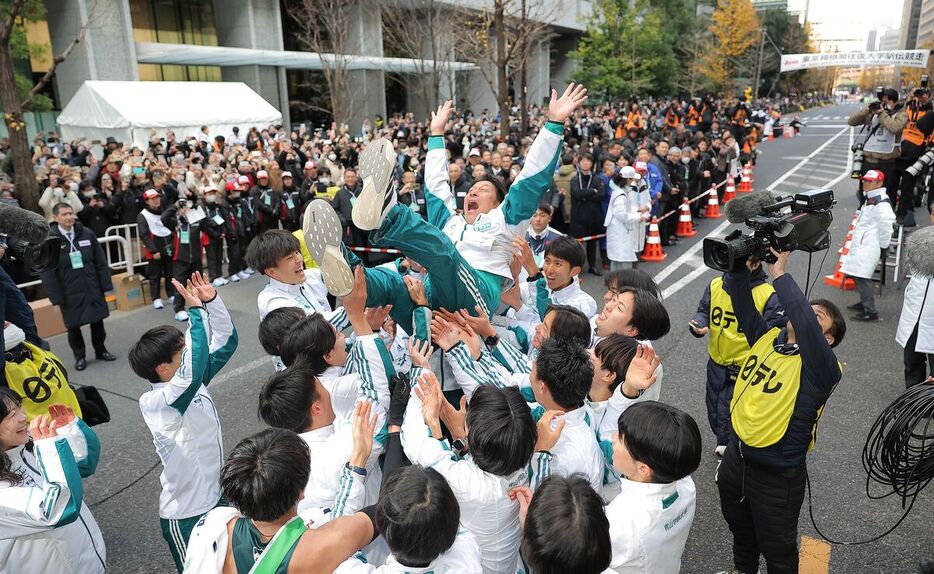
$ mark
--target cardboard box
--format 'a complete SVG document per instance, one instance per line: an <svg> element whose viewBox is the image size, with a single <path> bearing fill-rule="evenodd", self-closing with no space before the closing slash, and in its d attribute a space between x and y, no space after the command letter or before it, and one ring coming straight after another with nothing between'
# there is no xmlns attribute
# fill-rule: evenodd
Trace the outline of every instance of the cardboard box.
<svg viewBox="0 0 934 574"><path fill-rule="evenodd" d="M140 307L145 305L142 286L140 279L136 274L122 273L113 276L114 293L116 297L116 306L118 310L125 311Z"/></svg>
<svg viewBox="0 0 934 574"><path fill-rule="evenodd" d="M33 311L39 337L46 338L63 333L67 331L62 316L60 308L52 304L48 298L43 299L31 302L29 304Z"/></svg>

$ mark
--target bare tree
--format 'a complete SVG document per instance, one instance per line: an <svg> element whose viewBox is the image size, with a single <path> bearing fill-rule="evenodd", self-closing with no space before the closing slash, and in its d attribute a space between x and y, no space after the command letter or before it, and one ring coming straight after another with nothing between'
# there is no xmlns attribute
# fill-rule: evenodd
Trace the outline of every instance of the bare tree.
<svg viewBox="0 0 934 574"><path fill-rule="evenodd" d="M15 188L20 203L23 207L39 212L39 187L33 173L32 161L24 116L37 96L43 91L52 79L58 65L65 61L77 45L82 42L95 17L97 3L92 4L87 20L61 52L53 57L45 74L24 94L17 89L16 72L13 51L26 43L23 21L39 21L45 17L45 7L42 0L7 0L0 2L0 102L3 106L4 120L8 130L12 163L15 174Z"/></svg>
<svg viewBox="0 0 934 574"><path fill-rule="evenodd" d="M412 59L415 70L414 83L406 85L417 92L423 108L416 111L423 117L440 102L444 93L453 94L453 71L454 45L463 34L457 24L461 19L463 10L455 6L434 0L412 0L404 6L385 4L381 6L383 26L383 38L387 49L395 55Z"/></svg>
<svg viewBox="0 0 934 574"><path fill-rule="evenodd" d="M457 46L458 59L474 63L496 97L501 117L501 132L508 132L510 107L509 80L513 79L524 119L522 129L527 128L527 70L530 57L534 50L540 49L540 44L550 38L550 24L559 3L553 2L546 3L527 0L492 0L492 8L476 11L463 20L469 32Z"/></svg>
<svg viewBox="0 0 934 574"><path fill-rule="evenodd" d="M350 24L354 9L360 9L361 0L289 0L285 5L287 14L296 25L295 38L304 50L318 54L328 54L327 58L322 57L322 70L329 92L330 110L312 102L305 104L311 108L326 112L330 112L336 125L340 126L348 120L353 106L353 95L349 89L349 65L354 56L349 53L347 41L350 36Z"/></svg>

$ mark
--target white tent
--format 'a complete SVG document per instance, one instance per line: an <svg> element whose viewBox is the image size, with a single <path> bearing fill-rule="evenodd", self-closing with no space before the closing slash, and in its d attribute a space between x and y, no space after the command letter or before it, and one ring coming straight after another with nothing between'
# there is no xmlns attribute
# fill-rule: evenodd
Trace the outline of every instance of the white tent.
<svg viewBox="0 0 934 574"><path fill-rule="evenodd" d="M145 149L148 145L153 129L161 138L169 128L174 131L178 141L199 135L201 126L208 125L210 138L218 135L229 136L234 126L239 126L241 136L245 137L250 127L264 128L282 121L282 114L243 82L153 82L131 81L85 81L57 119L63 140L83 139L104 141L108 137L113 137L119 142L131 143Z"/></svg>

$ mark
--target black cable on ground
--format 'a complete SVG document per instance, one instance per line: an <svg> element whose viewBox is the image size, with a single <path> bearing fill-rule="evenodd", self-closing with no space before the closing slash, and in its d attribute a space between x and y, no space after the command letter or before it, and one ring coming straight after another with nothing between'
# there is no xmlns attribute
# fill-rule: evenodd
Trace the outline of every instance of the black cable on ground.
<svg viewBox="0 0 934 574"><path fill-rule="evenodd" d="M863 466L867 474L866 485L867 496L872 499L880 499L895 495L901 498L901 504L905 511L895 524L884 532L867 540L855 541L839 541L829 538L819 529L814 518L809 477L807 481L809 514L815 529L820 536L832 544L855 545L870 543L880 539L895 530L908 515L922 490L934 479L934 384L924 383L907 390L879 415L870 430L862 454ZM886 489L881 493L874 494L871 489L872 482L880 483Z"/></svg>
<svg viewBox="0 0 934 574"><path fill-rule="evenodd" d="M160 461L157 461L156 463L141 475L127 485L105 497L89 505L90 509L96 507L123 493L138 483L147 476L160 465Z"/></svg>

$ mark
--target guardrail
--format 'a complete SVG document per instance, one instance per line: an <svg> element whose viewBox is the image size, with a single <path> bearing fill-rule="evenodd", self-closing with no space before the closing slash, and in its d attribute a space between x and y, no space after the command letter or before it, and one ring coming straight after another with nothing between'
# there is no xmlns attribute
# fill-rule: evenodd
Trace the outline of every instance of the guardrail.
<svg viewBox="0 0 934 574"><path fill-rule="evenodd" d="M129 253L131 243L122 237L115 235L106 235L98 239L98 242L102 244L112 243L116 243L122 247L124 253ZM133 266L127 258L113 262L110 261L110 249L105 249L108 259L108 267L112 269L118 269L124 267L128 273L133 273ZM37 279L16 285L21 289L29 287L41 285L41 279Z"/></svg>

